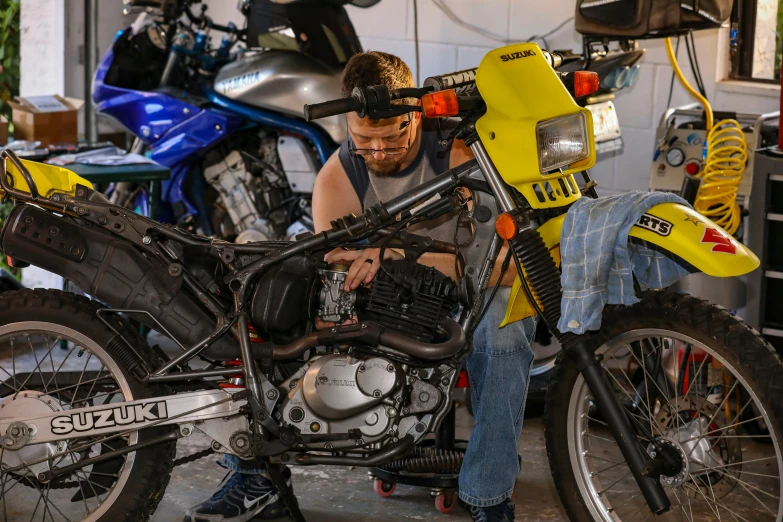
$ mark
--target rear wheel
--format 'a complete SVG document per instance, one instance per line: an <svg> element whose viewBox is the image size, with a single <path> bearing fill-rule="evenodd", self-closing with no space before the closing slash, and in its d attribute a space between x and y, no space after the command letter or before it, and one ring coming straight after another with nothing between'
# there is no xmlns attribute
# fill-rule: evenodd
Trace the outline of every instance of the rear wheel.
<svg viewBox="0 0 783 522"><path fill-rule="evenodd" d="M780 521L783 517L781 474L783 470L780 441L783 400L783 363L777 353L754 331L724 309L683 294L647 292L636 306L607 307L595 343L619 400L638 421L636 437L642 450L654 457L650 436L681 463L676 475L660 478L672 505L671 510L655 520L719 520L737 522ZM570 520L579 522L647 520L651 514L608 428L593 403L589 389L569 358L561 355L547 396L546 439L551 471ZM758 425L763 425L767 431L759 434Z"/></svg>
<svg viewBox="0 0 783 522"><path fill-rule="evenodd" d="M71 409L134 400L166 394L164 389L143 384L133 375L133 369L139 362L122 340L96 316L98 305L86 298L58 291L24 290L0 295L0 420L25 419ZM156 427L118 437L103 436L76 438L53 443L27 445L16 451L4 450L0 454L0 515L1 520L82 521L146 521L161 499L168 482L175 451L175 442L157 445L101 463L84 467L47 483L40 482L37 475L53 467L61 467L167 433L172 427ZM114 328L133 343L137 352L150 357L149 363L155 363L151 350L137 337L129 325L115 318L108 319Z"/></svg>

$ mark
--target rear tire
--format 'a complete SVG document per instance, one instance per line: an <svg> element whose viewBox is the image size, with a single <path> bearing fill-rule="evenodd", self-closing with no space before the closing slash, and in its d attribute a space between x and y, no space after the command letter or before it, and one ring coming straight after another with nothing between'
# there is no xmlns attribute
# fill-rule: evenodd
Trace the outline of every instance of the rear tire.
<svg viewBox="0 0 783 522"><path fill-rule="evenodd" d="M623 339L632 339L633 332L659 332L649 336L664 336L663 331L679 334L695 341L692 346L702 346L712 353L713 360L725 365L717 366L724 380L728 370L734 381L747 386L762 407L772 444L764 445L775 458L769 457L768 472L772 474L777 466L777 482L768 486L779 497L783 460L781 460L780 436L783 431L780 419L783 418L783 360L759 333L722 308L685 294L667 292L643 292L642 301L632 306L606 306L601 329L592 337L597 352L619 353L631 344L622 344ZM619 450L613 440L596 442L608 449L598 456L597 443L577 442L575 434L588 425L587 431L609 431L600 427L600 414L581 405L582 410L576 410L575 404L590 404L589 393L572 360L564 354L559 357L546 398L545 437L550 467L560 497L571 522L621 521L631 513L621 514L625 507L611 502L611 481L601 482L600 474L612 466L611 461L623 460L621 471L614 470L618 474L628 470L624 460L610 451L613 444L619 456ZM684 491L691 499L703 500L698 495L701 487L688 487L688 476L680 486L665 488L673 504L669 514L655 519L679 519L685 510L685 520L704 520L688 509L696 510L697 501L682 497ZM705 479L711 487L723 478L723 488L732 485L727 466L741 466L743 480L753 480L755 475L744 459L741 464L725 464L733 460L720 461L716 467L714 459L709 469L706 467L693 471L691 484L706 484ZM736 415L729 425L732 431L719 431L712 426L695 438L676 438L683 445L691 440L703 439L709 442L723 437L717 433L734 435L725 439L742 438L743 453L755 434L740 425L744 417ZM730 499L743 494L753 502L737 480L723 497L717 496L716 506L739 511L755 522L776 519L761 509L761 516ZM655 437L679 437L680 428L673 428L674 419L659 432L653 431ZM700 403L707 412L719 410L711 416L717 424L718 412L722 417L727 400L711 408L703 399ZM632 477L617 487L627 490L627 496L640 493ZM664 404L653 403L652 426L664 410ZM575 463L590 461L591 475ZM638 399L635 412L641 417L644 399ZM720 397L731 398L729 409L734 407L734 390ZM642 506L637 518L645 519L647 506ZM670 343L666 349L665 340L660 342L665 349L677 350L676 344ZM735 519L723 509L723 520ZM782 512L778 498L777 518L779 521ZM573 418L577 411L583 411L582 419ZM607 356L601 365L614 364ZM612 380L616 392L621 395L620 387ZM611 352L612 340L615 339L616 352ZM670 406L676 399L673 396L665 404ZM682 511L674 499L686 506ZM684 394L678 400L682 406ZM711 473L723 473L716 478ZM712 371L711 362L706 371ZM664 339L676 339L676 337L664 337Z"/></svg>
<svg viewBox="0 0 783 522"><path fill-rule="evenodd" d="M122 399L126 401L166 395L167 391L164 387L144 384L133 374L133 367L140 363L121 339L95 315L101 306L85 297L54 290L22 290L0 294L0 340L24 337L25 332L54 332L52 336L62 336L72 342L75 348L74 336L78 335L78 345L105 364L118 384L123 381L129 391ZM110 486L105 500L91 513L85 513L80 520L111 522L121 521L136 522L148 520L162 498L169 480L176 449L176 442L168 442L150 447L128 455ZM128 322L113 315L107 315L109 322L124 338L133 343L137 352L148 357L147 363L152 366L160 362L151 349L134 331ZM159 426L136 432L138 442L160 436L175 428ZM55 520L66 520L51 507L46 519L50 516ZM58 343L54 353L50 348L51 357L65 357ZM11 506L15 502L12 494L3 501ZM125 471L129 455L133 455L129 473ZM8 401L13 394L6 389L2 392ZM123 482L120 491L114 495L119 480ZM87 480L81 484L89 483L89 475L84 474ZM59 373L60 368L56 368L52 375ZM51 504L63 508L50 499ZM116 397L121 391L111 393ZM75 353L71 362L79 356ZM104 506L112 498L111 505Z"/></svg>

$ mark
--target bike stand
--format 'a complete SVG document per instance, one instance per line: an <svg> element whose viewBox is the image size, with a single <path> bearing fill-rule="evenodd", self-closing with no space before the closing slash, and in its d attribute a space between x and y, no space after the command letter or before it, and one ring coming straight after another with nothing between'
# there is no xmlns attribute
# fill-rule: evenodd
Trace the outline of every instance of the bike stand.
<svg viewBox="0 0 783 522"><path fill-rule="evenodd" d="M307 522L299 507L298 501L291 487L289 487L282 475L282 467L279 465L272 465L268 461L266 465L270 481L275 485L289 513L288 517L293 522Z"/></svg>
<svg viewBox="0 0 783 522"><path fill-rule="evenodd" d="M443 513L449 513L457 503L457 496L459 472L468 441L455 440L455 407L453 403L450 411L444 419L434 439L426 439L416 446L416 451L412 456L394 461L382 467L371 468L369 474L374 480L374 490L382 497L389 497L394 493L397 484L409 485L418 487L429 488L435 499L436 509Z"/></svg>

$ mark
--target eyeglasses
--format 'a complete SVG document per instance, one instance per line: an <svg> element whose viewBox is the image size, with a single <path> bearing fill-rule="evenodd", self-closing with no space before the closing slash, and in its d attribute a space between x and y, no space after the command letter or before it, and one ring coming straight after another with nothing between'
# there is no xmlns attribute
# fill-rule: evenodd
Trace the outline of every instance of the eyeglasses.
<svg viewBox="0 0 783 522"><path fill-rule="evenodd" d="M404 121L400 124L399 130L408 129L408 138L407 145L403 147L385 147L381 149L363 148L356 148L352 140L349 143L349 152L359 156L367 155L371 155L375 153L382 153L385 155L400 155L405 153L410 149L412 136L412 129L410 117L409 119Z"/></svg>

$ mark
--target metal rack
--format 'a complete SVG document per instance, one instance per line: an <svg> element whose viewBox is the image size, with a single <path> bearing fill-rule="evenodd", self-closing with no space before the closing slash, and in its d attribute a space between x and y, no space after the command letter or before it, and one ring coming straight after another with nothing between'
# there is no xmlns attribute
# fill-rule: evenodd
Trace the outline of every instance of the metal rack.
<svg viewBox="0 0 783 522"><path fill-rule="evenodd" d="M756 150L754 160L754 175L752 189L753 199L747 224L748 234L748 245L761 261L760 268L748 275L748 300L746 322L761 332L765 337L779 352L783 353L783 307L780 302L779 296L783 290L783 152L775 146ZM779 112L763 115L768 119L778 119Z"/></svg>

